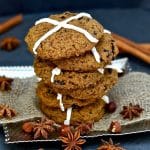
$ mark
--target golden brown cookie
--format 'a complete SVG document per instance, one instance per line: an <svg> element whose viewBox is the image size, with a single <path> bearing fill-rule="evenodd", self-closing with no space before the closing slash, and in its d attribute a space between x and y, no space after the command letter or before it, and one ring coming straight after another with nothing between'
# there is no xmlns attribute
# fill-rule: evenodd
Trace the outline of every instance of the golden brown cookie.
<svg viewBox="0 0 150 150"><path fill-rule="evenodd" d="M100 99L100 100L95 103L89 105L84 107L77 108L77 107L72 109L71 122L72 125L74 125L81 122L85 122L86 124L86 122L95 121L99 121L103 116L105 112L104 105L105 107L105 105L104 101ZM57 109L49 107L46 105L42 103L40 104L42 112L48 116L46 117L48 117L53 120L57 123L59 124L63 124L65 119L66 119L66 112L63 112L59 109Z"/></svg>
<svg viewBox="0 0 150 150"><path fill-rule="evenodd" d="M56 92L56 93L60 93L64 95L68 95L75 99L96 99L100 98L108 92L116 83L118 79L118 73L114 70L106 70L104 75L102 79L94 86L91 86L87 88L82 89L81 87L81 89L71 90L60 89L55 87L52 86L54 85L51 85L52 90Z"/></svg>
<svg viewBox="0 0 150 150"><path fill-rule="evenodd" d="M43 104L53 108L60 108L60 105L58 100L57 99L57 94L55 94L53 93L48 85L42 82L38 83L38 86L36 92L39 99ZM62 100L64 107L64 108L68 108L72 106L77 106L82 107L88 105L97 101L99 100L95 99L87 99L89 100L85 99L82 100L78 99L74 99L70 97L63 95Z"/></svg>
<svg viewBox="0 0 150 150"><path fill-rule="evenodd" d="M56 60L64 58L69 58L73 56L78 56L90 50L97 44L92 42L86 37L81 33L77 31L71 29L61 28L60 30L54 33L45 40L41 42L36 51L37 52L37 56L43 59L54 60ZM103 29L102 25L95 20L87 17L81 17L81 18L70 21L69 24L71 24L81 28L85 30L90 33L93 37L99 40L103 34ZM33 26L29 31L25 38L25 40L28 46L29 50L33 53L33 47L36 41L42 36L50 30L54 28L55 26L49 23L40 23L40 24ZM75 13L66 12L62 14L52 15L49 17L58 21L62 21L72 16L74 16L77 14Z"/></svg>
<svg viewBox="0 0 150 150"><path fill-rule="evenodd" d="M101 57L101 62L99 63L96 61L92 53L93 52L88 52L85 54L81 56L69 58L70 59L65 59L54 61L52 62L57 65L57 67L62 69L65 70L82 72L85 71L93 71L98 69L99 68L103 68L108 64L117 56L118 52L119 52L115 42L110 34L105 33L102 37L99 42L96 46L96 48Z"/></svg>
<svg viewBox="0 0 150 150"><path fill-rule="evenodd" d="M54 69L55 68L53 64L49 63L46 63L39 59L36 59L34 63L34 70L37 76L43 79L44 82L47 82L53 86L53 88L58 88L60 90L72 90L80 88L84 88L96 85L96 84L105 76L97 71L93 72L83 72L85 73L78 72L62 71L60 75L56 75L54 79L54 83L51 83L52 69Z"/></svg>

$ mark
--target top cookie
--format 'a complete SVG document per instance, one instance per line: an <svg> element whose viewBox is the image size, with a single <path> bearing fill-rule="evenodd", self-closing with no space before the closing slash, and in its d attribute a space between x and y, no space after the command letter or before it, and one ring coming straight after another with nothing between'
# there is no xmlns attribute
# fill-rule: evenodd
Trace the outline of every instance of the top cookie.
<svg viewBox="0 0 150 150"><path fill-rule="evenodd" d="M60 28L58 31L53 33L44 40L40 42L40 43L36 50L37 56L43 59L52 60L58 60L64 58L69 58L74 56L78 56L86 52L91 50L97 43L98 42L92 42L82 33L78 31L72 29L64 28ZM98 40L102 37L103 33L103 26L95 20L91 18L84 16L77 19L73 19L66 24L69 24L84 30L94 38ZM53 31L55 27L59 27L56 25L54 25L50 23L44 22L42 22L32 27L25 38L25 40L28 46L29 50L33 53L33 48L35 48L35 45L40 38L49 31ZM62 14L52 15L49 18L53 19L57 21L63 21L73 16L74 16L78 15L75 13L66 12Z"/></svg>
<svg viewBox="0 0 150 150"><path fill-rule="evenodd" d="M99 41L97 45L95 46L100 56L100 62L97 62L94 57L92 53L93 52L88 52L85 54L81 56L77 57L72 57L68 59L65 59L53 61L53 63L57 65L57 67L63 70L72 71L76 71L80 72L91 71L97 70L99 68L104 68L107 64L111 63L111 62L117 55L119 51L113 38L111 35L111 34L104 33L102 37Z"/></svg>

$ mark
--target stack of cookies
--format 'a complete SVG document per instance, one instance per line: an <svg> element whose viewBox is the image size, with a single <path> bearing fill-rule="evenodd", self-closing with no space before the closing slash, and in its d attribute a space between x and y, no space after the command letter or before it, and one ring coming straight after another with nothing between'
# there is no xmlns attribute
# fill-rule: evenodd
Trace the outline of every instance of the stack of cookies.
<svg viewBox="0 0 150 150"><path fill-rule="evenodd" d="M118 77L117 71L111 69L111 61L115 58L118 53L118 50L110 32L104 29L102 25L92 18L90 14L84 13L74 13L66 12L62 14L52 15L48 18L43 18L37 21L33 27L29 31L25 39L29 49L35 56L34 69L36 74L41 80L38 84L37 90L37 94L40 104L42 112L55 121L56 123L69 125L70 124L76 124L82 122L98 121L104 114L105 112L104 108L105 104L109 102L109 99L106 95L107 93L117 81Z"/></svg>

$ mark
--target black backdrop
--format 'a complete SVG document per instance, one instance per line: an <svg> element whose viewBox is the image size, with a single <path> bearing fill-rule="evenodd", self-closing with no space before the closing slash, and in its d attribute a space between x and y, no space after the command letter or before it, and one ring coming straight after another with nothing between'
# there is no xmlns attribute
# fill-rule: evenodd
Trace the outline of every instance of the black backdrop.
<svg viewBox="0 0 150 150"><path fill-rule="evenodd" d="M42 12L50 11L63 10L76 10L94 8L139 8L150 9L150 0L0 0L0 14L1 16L4 15L12 14L21 12L22 13Z"/></svg>

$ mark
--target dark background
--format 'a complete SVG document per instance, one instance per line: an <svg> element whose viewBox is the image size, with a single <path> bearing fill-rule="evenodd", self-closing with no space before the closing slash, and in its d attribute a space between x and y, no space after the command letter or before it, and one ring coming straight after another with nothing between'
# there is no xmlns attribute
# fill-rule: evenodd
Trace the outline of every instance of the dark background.
<svg viewBox="0 0 150 150"><path fill-rule="evenodd" d="M1 7L0 11L0 15L5 15L9 14L22 12L23 13L27 13L52 11L61 10L61 11L70 10L89 9L110 8L110 9L115 8L143 8L150 9L150 4L149 0L0 0L0 5Z"/></svg>
<svg viewBox="0 0 150 150"><path fill-rule="evenodd" d="M15 36L21 40L21 46L16 50L12 52L6 52L0 50L0 66L28 65L32 65L33 61L33 57L31 55L27 50L24 42L24 38L30 26L32 26L35 21L36 20L42 17L45 17L51 14L69 10L72 11L85 11L91 13L91 15L103 24L106 28L110 30L133 40L137 42L150 42L150 0L81 0L20 0L0 0L0 23L5 20L9 18L9 17L18 13L24 13L24 19L23 23L14 28L8 32L4 34L0 35L0 40L4 37L11 36ZM150 133L143 133L134 135L113 137L113 141L121 143L127 150L150 150ZM52 143L18 144L13 144L8 145L4 144L4 137L3 132L1 127L0 130L0 150L35 150L41 147L47 149L52 150L56 150L60 149L60 143ZM134 71L140 71L150 73L150 66L138 59L132 56L124 54L118 57L128 57L133 70ZM96 138L94 139L90 139L84 147L84 150L95 150L100 142L100 138ZM104 139L108 139L110 137L103 137Z"/></svg>

